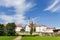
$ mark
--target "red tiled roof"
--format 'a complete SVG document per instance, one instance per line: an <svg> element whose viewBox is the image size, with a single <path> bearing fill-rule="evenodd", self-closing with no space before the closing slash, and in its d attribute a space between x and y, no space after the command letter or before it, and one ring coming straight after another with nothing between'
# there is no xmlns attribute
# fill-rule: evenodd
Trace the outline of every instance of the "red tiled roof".
<svg viewBox="0 0 60 40"><path fill-rule="evenodd" d="M22 27L22 24L16 24L17 27Z"/></svg>
<svg viewBox="0 0 60 40"><path fill-rule="evenodd" d="M53 29L52 30L55 28L47 27L48 31L49 30Z"/></svg>

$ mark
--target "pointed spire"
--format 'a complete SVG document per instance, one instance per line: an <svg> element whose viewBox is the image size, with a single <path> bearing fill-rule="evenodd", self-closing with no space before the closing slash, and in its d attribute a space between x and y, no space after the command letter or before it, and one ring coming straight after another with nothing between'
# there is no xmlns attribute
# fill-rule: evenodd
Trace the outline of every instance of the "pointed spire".
<svg viewBox="0 0 60 40"><path fill-rule="evenodd" d="M30 17L28 17L28 25L30 25Z"/></svg>
<svg viewBox="0 0 60 40"><path fill-rule="evenodd" d="M28 17L28 20L30 20L30 17Z"/></svg>

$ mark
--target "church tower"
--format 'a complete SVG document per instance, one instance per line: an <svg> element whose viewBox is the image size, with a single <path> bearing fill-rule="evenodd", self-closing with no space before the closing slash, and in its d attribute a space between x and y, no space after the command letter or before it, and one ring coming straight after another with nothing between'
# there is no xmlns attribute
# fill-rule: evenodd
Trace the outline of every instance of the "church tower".
<svg viewBox="0 0 60 40"><path fill-rule="evenodd" d="M28 17L28 21L27 25L30 25L30 17Z"/></svg>
<svg viewBox="0 0 60 40"><path fill-rule="evenodd" d="M25 30L26 32L30 32L31 28L30 27L30 17L28 17L27 25L26 26Z"/></svg>

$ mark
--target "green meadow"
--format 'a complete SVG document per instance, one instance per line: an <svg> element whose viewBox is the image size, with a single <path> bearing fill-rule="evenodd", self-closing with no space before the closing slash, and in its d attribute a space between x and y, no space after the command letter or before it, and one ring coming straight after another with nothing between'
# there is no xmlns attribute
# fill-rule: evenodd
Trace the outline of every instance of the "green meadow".
<svg viewBox="0 0 60 40"><path fill-rule="evenodd" d="M0 40L12 40L17 37L15 36L0 36Z"/></svg>
<svg viewBox="0 0 60 40"><path fill-rule="evenodd" d="M21 38L23 39L21 40L60 40L60 37L55 37L43 36L44 37L38 36L25 36Z"/></svg>

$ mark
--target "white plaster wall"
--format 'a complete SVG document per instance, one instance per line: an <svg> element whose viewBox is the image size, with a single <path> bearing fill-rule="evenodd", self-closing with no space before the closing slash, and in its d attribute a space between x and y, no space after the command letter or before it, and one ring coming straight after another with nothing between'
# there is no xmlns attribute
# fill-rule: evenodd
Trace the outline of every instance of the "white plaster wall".
<svg viewBox="0 0 60 40"><path fill-rule="evenodd" d="M46 31L46 27L42 27L44 26L40 27L40 32L45 32Z"/></svg>
<svg viewBox="0 0 60 40"><path fill-rule="evenodd" d="M36 27L36 32L40 32L40 27Z"/></svg>
<svg viewBox="0 0 60 40"><path fill-rule="evenodd" d="M17 27L16 26L15 31L21 31L22 27Z"/></svg>
<svg viewBox="0 0 60 40"><path fill-rule="evenodd" d="M48 27L40 26L42 27L36 27L36 32L46 32L46 28Z"/></svg>
<svg viewBox="0 0 60 40"><path fill-rule="evenodd" d="M46 30L46 32L53 33L53 30Z"/></svg>
<svg viewBox="0 0 60 40"><path fill-rule="evenodd" d="M31 28L27 25L25 29L26 32L30 32Z"/></svg>

